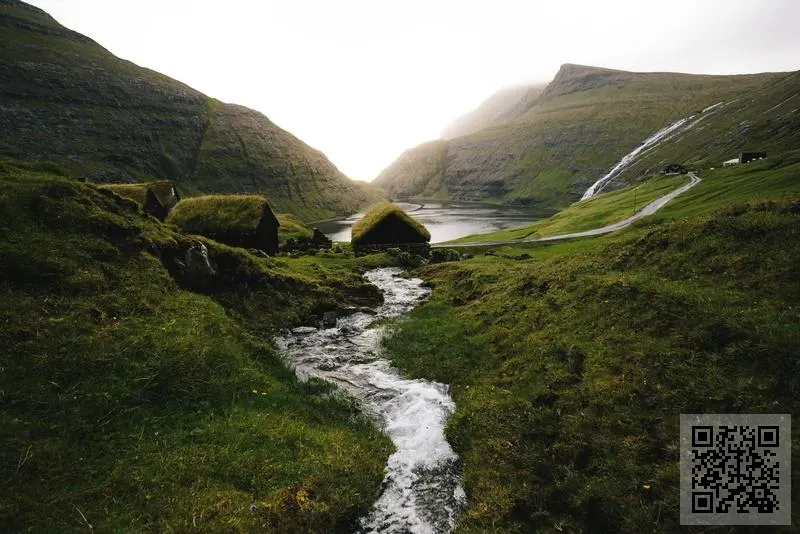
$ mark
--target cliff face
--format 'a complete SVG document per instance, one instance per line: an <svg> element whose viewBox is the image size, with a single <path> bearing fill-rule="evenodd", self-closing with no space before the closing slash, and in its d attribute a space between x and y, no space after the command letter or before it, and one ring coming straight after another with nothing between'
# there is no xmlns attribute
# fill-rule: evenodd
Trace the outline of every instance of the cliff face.
<svg viewBox="0 0 800 534"><path fill-rule="evenodd" d="M54 162L68 175L100 182L116 182L170 178L185 192L254 192L264 194L279 211L292 211L308 219L350 213L381 196L374 191L346 178L324 155L272 123L267 117L253 110L219 102L175 80L116 57L89 38L61 26L45 12L17 0L0 0L0 153L21 159Z"/></svg>
<svg viewBox="0 0 800 534"><path fill-rule="evenodd" d="M654 170L672 154L681 155L680 163L709 164L737 146L752 144L761 146L770 135L760 125L780 120L797 121L797 117L778 118L779 109L767 110L800 89L794 73L774 73L734 76L710 76L673 73L638 73L566 64L536 98L516 102L516 111L476 132L445 141L446 163L437 169L440 185L435 189L447 192L447 198L463 200L486 200L532 204L552 208L562 207L578 199L588 186L605 174L623 156L641 144L644 139L665 126L719 102L729 103L726 113L713 113L697 128L691 144L685 142L681 151L663 152L675 139L642 156L649 164L621 173L617 185L641 178ZM408 151L375 180L393 196L414 196L431 189L423 181L432 173L414 174L413 169L428 157L425 145ZM800 142L800 134L786 132L770 145L774 151ZM738 117L753 121L747 132L735 125ZM741 108L741 102L762 102L756 107Z"/></svg>

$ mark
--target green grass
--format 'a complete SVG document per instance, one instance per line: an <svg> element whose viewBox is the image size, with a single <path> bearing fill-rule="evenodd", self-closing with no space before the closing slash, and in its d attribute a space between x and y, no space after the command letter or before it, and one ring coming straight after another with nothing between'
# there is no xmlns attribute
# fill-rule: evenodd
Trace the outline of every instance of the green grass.
<svg viewBox="0 0 800 534"><path fill-rule="evenodd" d="M447 425L447 437L463 461L468 506L456 533L555 531L662 532L678 531L678 434L680 413L791 413L800 410L800 383L795 369L800 338L800 217L796 205L768 180L762 193L776 201L712 207L688 218L681 215L694 204L675 205L675 221L644 221L610 236L557 243L535 243L498 248L495 255L427 266L416 272L435 287L431 299L411 312L385 342L386 355L409 374L449 383L457 408ZM799 432L794 430L793 492L800 491Z"/></svg>
<svg viewBox="0 0 800 534"><path fill-rule="evenodd" d="M735 203L753 202L772 199L796 199L800 194L800 149L771 155L765 160L727 168L721 168L700 173L702 182L673 200L650 218L654 221L659 221L707 213L716 209Z"/></svg>
<svg viewBox="0 0 800 534"><path fill-rule="evenodd" d="M533 243L494 247L494 255L480 255L490 247L474 247L475 259L426 267L419 273L435 287L432 300L412 312L386 343L388 355L407 372L451 384L458 409L448 425L448 437L464 460L469 507L458 532L516 532L534 530L672 531L677 528L677 430L679 413L783 413L796 411L799 383L790 369L800 340L800 257L794 244L800 236L800 152L793 151L753 164L702 172L702 183L670 202L659 212L609 236L549 243ZM528 228L503 233L519 238L532 231L559 233L601 226L621 217L633 198L631 189L600 195L581 211L579 203ZM653 198L674 187L669 177L644 182ZM499 235L469 237L495 240Z"/></svg>
<svg viewBox="0 0 800 534"><path fill-rule="evenodd" d="M64 532L93 530L139 532L183 531L350 532L375 499L392 444L348 401L320 382L298 383L266 339L280 328L317 320L321 311L349 304L375 303L379 295L356 274L363 262L382 261L342 255L319 258L316 268L309 260L258 258L244 251L204 240L218 275L199 284L183 275L175 262L194 241L141 214L135 207L101 191L57 177L4 167L0 184L0 324L0 345L4 346L0 374L0 530Z"/></svg>
<svg viewBox="0 0 800 534"><path fill-rule="evenodd" d="M109 184L98 186L100 187L126 198L130 199L137 203L140 207L145 205L148 188L147 184Z"/></svg>
<svg viewBox="0 0 800 534"><path fill-rule="evenodd" d="M201 235L219 233L254 232L259 225L269 207L265 198L255 195L208 195L204 196L187 198L178 203L169 213L166 222L176 225L186 232Z"/></svg>
<svg viewBox="0 0 800 534"><path fill-rule="evenodd" d="M298 239L301 238L306 238L310 239L313 235L312 229L304 223L300 218L290 214L275 214L280 224L278 234L280 243L283 243L290 238Z"/></svg>
<svg viewBox="0 0 800 534"><path fill-rule="evenodd" d="M683 185L689 179L684 176L662 176L647 181L639 185L599 195L588 200L578 202L550 217L526 226L489 233L466 236L452 242L474 242L519 239L548 236L582 231L602 227L626 219L635 213L634 209L639 210L652 201Z"/></svg>

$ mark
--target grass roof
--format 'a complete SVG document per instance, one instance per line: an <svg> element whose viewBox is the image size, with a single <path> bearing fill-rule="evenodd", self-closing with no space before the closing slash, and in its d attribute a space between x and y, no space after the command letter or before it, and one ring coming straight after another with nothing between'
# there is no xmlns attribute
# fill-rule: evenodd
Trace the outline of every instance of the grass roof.
<svg viewBox="0 0 800 534"><path fill-rule="evenodd" d="M172 201L174 194L174 190L173 183L167 179L162 181L158 181L147 184L161 204L166 207Z"/></svg>
<svg viewBox="0 0 800 534"><path fill-rule="evenodd" d="M394 216L407 224L427 240L430 240L430 233L423 225L394 204L388 201L383 201L371 207L362 218L353 225L351 232L351 242L355 244L362 240L375 226L389 216Z"/></svg>
<svg viewBox="0 0 800 534"><path fill-rule="evenodd" d="M97 186L102 189L110 191L122 197L135 201L140 207L144 206L146 200L148 188L148 184L144 183L138 184L105 184Z"/></svg>
<svg viewBox="0 0 800 534"><path fill-rule="evenodd" d="M224 232L254 232L258 226L266 210L269 217L271 215L277 227L278 223L265 198L255 195L208 195L189 198L180 201L169 213L166 222L176 224L185 232L201 234Z"/></svg>
<svg viewBox="0 0 800 534"><path fill-rule="evenodd" d="M313 235L313 230L294 215L285 213L275 214L280 224L279 233L279 238L282 242L291 237L297 239L302 237L311 238Z"/></svg>

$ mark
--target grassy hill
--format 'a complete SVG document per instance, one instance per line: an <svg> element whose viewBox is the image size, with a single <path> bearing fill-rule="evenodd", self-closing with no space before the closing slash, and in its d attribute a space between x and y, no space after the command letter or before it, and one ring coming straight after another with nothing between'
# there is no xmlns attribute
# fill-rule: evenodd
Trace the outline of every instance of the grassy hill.
<svg viewBox="0 0 800 534"><path fill-rule="evenodd" d="M789 199L800 196L800 150L796 150L745 165L710 170L701 172L703 182L673 200L662 210L648 218L652 221L670 219L680 215L684 216L710 212L720 207L739 202L751 202L776 198ZM453 242L469 243L542 237L594 229L626 219L651 201L664 195L686 183L688 179L685 175L656 177L634 186L600 194L588 200L576 202L553 216L521 227L459 238Z"/></svg>
<svg viewBox="0 0 800 534"><path fill-rule="evenodd" d="M17 0L1 0L0 5L0 98L4 104L0 118L0 154L24 160L52 163L61 173L98 182L173 180L184 195L197 192L256 193L266 195L278 210L296 214L308 220L355 212L381 197L378 191L346 178L324 155L272 123L265 115L243 107L222 103L165 76L116 57L90 39L63 27L43 11Z"/></svg>
<svg viewBox="0 0 800 534"><path fill-rule="evenodd" d="M800 381L797 373L800 332L800 154L785 159L703 173L703 182L651 216L617 233L595 238L501 247L484 256L477 247L473 259L426 266L414 273L434 285L433 297L415 309L385 342L386 355L410 374L449 383L457 409L448 422L447 437L463 461L468 507L455 532L670 532L679 531L679 414L684 413L796 413L800 407ZM616 212L615 204L627 209L631 191L604 194L583 205L593 218ZM528 231L546 231L559 224L578 228L587 215L577 206ZM792 493L800 492L800 428L793 428ZM776 527L780 532L793 532L792 527Z"/></svg>
<svg viewBox="0 0 800 534"><path fill-rule="evenodd" d="M262 258L205 239L182 235L141 212L134 202L64 177L31 170L29 162L0 161L0 347L0 532L74 532L252 531L271 532L352 532L377 495L392 443L348 401L332 394L331 387L317 381L298 383L267 340L280 328L315 322L324 310L380 302L380 294L359 276L360 262L345 255L323 254L309 258ZM204 242L216 275L198 279L182 266L188 249Z"/></svg>
<svg viewBox="0 0 800 534"><path fill-rule="evenodd" d="M648 176L668 162L714 166L741 150L755 146L778 152L795 148L800 140L800 121L789 98L800 89L797 73L773 73L733 76L712 76L671 73L637 73L567 64L562 67L554 79L523 113L473 133L444 142L444 158L430 159L426 145L408 151L374 181L394 197L413 197L422 191L453 199L511 202L561 208L578 199L586 188L610 170L620 158L641 144L643 140L661 128L719 102L727 104L682 138L676 138L648 153L640 165L620 177L616 188ZM419 177L432 177L427 184Z"/></svg>

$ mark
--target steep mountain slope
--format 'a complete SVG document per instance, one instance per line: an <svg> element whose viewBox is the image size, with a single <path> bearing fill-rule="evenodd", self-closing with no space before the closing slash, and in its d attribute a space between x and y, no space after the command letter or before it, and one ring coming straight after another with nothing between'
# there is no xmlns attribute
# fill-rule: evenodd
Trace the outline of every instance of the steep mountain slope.
<svg viewBox="0 0 800 534"><path fill-rule="evenodd" d="M291 211L308 219L350 213L376 199L375 191L346 178L324 155L277 126L260 113L242 107L221 103L175 80L116 57L90 39L61 26L45 12L17 0L0 0L0 152L18 159L53 162L66 174L99 182L169 178L176 181L184 192L257 192L266 195L279 211Z"/></svg>
<svg viewBox="0 0 800 534"><path fill-rule="evenodd" d="M800 147L800 72L793 72L779 78L760 91L750 92L732 101L727 102L712 111L697 115L683 127L676 129L675 133L641 154L609 182L609 189L623 186L670 163L679 163L688 167L705 168L721 166L723 161L737 157L741 151L766 151L769 157L779 157L790 149Z"/></svg>
<svg viewBox="0 0 800 534"><path fill-rule="evenodd" d="M446 140L474 133L488 127L497 125L520 116L533 105L546 86L546 84L537 84L504 88L483 101L478 107L450 123L443 131L441 137Z"/></svg>
<svg viewBox="0 0 800 534"><path fill-rule="evenodd" d="M404 156L405 163L396 162L373 182L385 188L391 197L407 197L432 188L420 183L409 184L407 165L419 166L424 176L441 176L438 195L456 199L514 202L562 207L579 198L585 189L606 173L623 156L641 144L652 133L682 118L721 102L728 104L728 119L717 123L705 122L696 146L685 143L680 147L691 153L701 152L705 143L720 144L719 154L735 146L745 147L760 142L752 133L770 131L768 124L791 123L786 132L770 146L780 151L796 145L800 138L797 132L797 115L787 116L780 106L770 109L799 89L796 73L769 73L753 75L713 76L667 73L638 73L566 64L529 108L515 119L446 142L444 163L416 157L418 149L411 149ZM741 121L734 101L742 103L756 99L765 112L749 117L752 123L744 130L732 126ZM640 177L645 170L657 168L656 162L668 159L651 151L651 164L623 177Z"/></svg>

